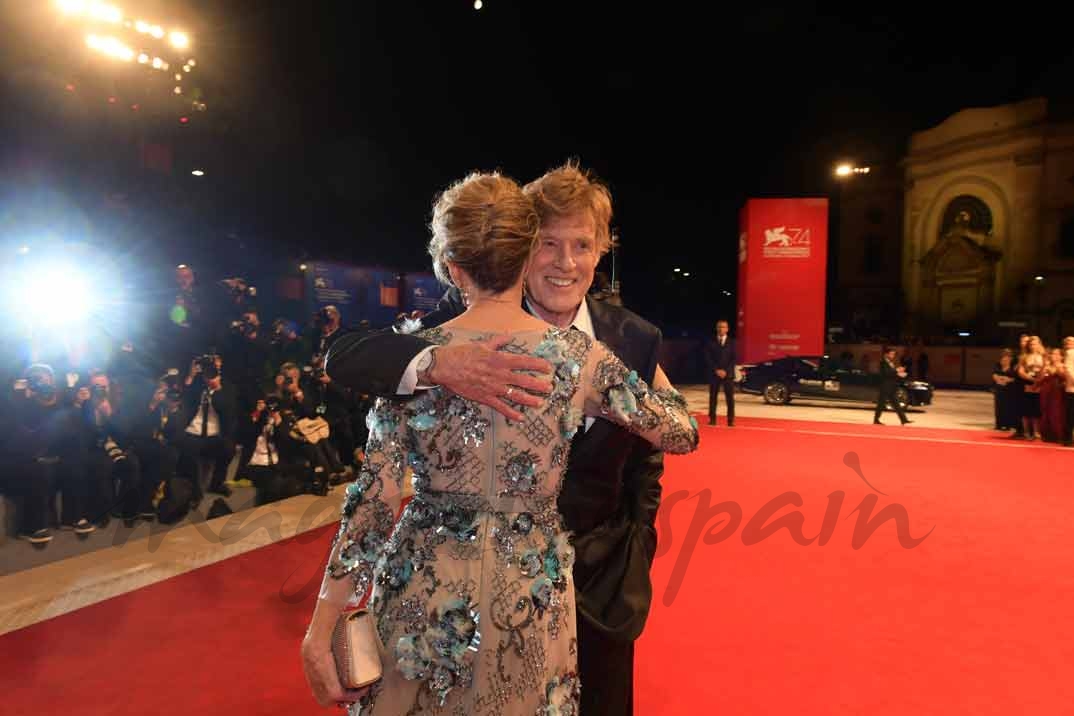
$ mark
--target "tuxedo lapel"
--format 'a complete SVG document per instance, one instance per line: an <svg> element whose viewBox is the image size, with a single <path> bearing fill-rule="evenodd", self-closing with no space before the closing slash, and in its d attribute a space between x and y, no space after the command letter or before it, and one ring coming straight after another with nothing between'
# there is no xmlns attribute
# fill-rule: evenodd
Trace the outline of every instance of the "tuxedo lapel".
<svg viewBox="0 0 1074 716"><path fill-rule="evenodd" d="M595 335L597 339L616 350L618 347L613 345L615 342L613 337L616 332L614 324L608 312L602 302L591 300L587 295L586 300Z"/></svg>

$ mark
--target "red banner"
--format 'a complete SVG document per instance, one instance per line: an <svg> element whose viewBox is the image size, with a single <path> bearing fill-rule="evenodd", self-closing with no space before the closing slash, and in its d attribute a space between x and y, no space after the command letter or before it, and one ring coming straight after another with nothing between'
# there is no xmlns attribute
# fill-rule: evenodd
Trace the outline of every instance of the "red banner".
<svg viewBox="0 0 1074 716"><path fill-rule="evenodd" d="M749 199L740 212L737 335L738 363L756 363L789 355L823 355L825 342L825 306L828 220L828 199Z"/></svg>

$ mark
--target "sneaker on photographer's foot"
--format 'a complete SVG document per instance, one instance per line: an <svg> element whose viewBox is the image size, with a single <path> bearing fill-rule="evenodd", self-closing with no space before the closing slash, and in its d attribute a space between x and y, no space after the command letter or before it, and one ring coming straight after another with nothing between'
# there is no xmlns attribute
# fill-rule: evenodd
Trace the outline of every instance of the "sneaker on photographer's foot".
<svg viewBox="0 0 1074 716"><path fill-rule="evenodd" d="M208 492L221 495L225 497L230 497L232 493L231 489L225 484L221 484L223 485L211 486L208 488Z"/></svg>
<svg viewBox="0 0 1074 716"><path fill-rule="evenodd" d="M41 529L31 533L18 534L19 538L30 542L31 544L40 545L50 543L53 537L49 529Z"/></svg>
<svg viewBox="0 0 1074 716"><path fill-rule="evenodd" d="M60 529L66 531L73 531L77 534L82 535L88 534L94 532L96 528L87 519L83 518L72 524L65 524L61 525Z"/></svg>

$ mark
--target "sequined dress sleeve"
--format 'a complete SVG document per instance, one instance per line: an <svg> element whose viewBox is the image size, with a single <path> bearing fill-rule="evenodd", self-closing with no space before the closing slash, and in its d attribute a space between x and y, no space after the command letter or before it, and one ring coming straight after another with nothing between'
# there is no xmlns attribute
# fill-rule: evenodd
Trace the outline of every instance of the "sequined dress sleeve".
<svg viewBox="0 0 1074 716"><path fill-rule="evenodd" d="M603 344L594 340L583 368L581 390L584 400L583 412L587 415L607 419L623 426L665 452L682 454L691 452L697 448L699 438L696 420L689 414L685 398L672 387L653 389Z"/></svg>
<svg viewBox="0 0 1074 716"><path fill-rule="evenodd" d="M334 579L350 578L354 581L355 595L359 599L367 593L372 584L374 568L393 529L402 498L402 484L406 471L406 459L410 442L402 405L379 398L366 418L369 434L365 452L366 459L356 479L347 486L339 530L327 567L327 574Z"/></svg>

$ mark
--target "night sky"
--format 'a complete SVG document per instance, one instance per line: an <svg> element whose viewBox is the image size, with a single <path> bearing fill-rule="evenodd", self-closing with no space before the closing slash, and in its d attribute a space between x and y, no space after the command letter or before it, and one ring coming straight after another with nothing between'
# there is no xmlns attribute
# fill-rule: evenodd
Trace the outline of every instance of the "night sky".
<svg viewBox="0 0 1074 716"><path fill-rule="evenodd" d="M623 292L628 305L668 326L728 311L712 298L712 289L734 288L737 211L747 196L825 195L833 191L831 165L845 156L875 165L892 165L902 156L910 132L932 126L960 108L993 105L1039 95L1062 99L1074 70L1069 28L1036 11L1021 18L1009 7L995 12L939 10L937 5L862 4L835 16L798 3L791 9L754 4L734 9L690 3L572 3L487 0L478 12L470 0L423 2L128 2L186 24L194 35L207 111L195 127L154 129L175 142L177 167L205 166L205 181L191 183L188 171L174 172L182 202L163 202L159 212L181 223L199 215L193 233L204 232L300 255L425 270L426 223L435 192L472 170L499 169L523 182L574 156L608 182L615 198ZM63 57L38 50L42 42L13 18L26 4L4 0L5 30L21 39L0 49L6 93L2 143L10 202L11 160L28 144L41 145L41 126L70 135L97 115L53 122L47 92L36 96L33 66L56 79L65 72ZM692 271L692 285L669 283L675 265ZM92 159L67 168L74 175L93 174ZM136 203L143 183L118 180Z"/></svg>

